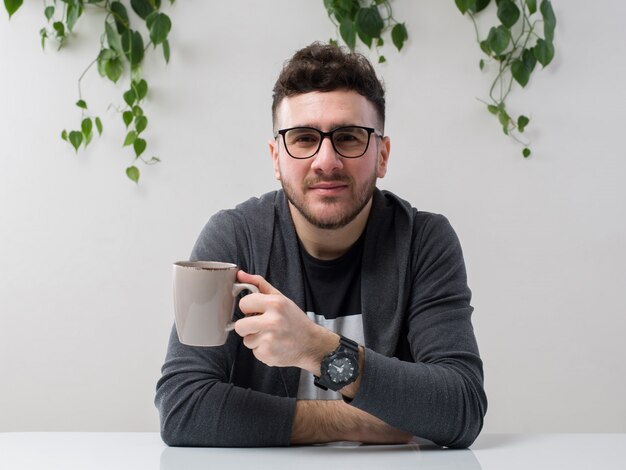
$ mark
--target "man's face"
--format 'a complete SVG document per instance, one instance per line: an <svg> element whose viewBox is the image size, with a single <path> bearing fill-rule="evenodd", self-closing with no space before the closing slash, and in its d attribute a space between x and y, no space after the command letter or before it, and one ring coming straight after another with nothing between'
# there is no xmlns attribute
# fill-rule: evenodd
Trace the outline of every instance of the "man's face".
<svg viewBox="0 0 626 470"><path fill-rule="evenodd" d="M380 138L372 133L366 153L358 158L344 158L336 153L329 138L324 138L317 154L308 159L298 160L289 156L285 149L283 136L269 142L276 177L281 183L289 202L307 221L316 227L326 229L337 229L345 226L355 219L371 199L377 179L385 176L390 144L388 137ZM276 130L300 126L313 127L326 132L341 126L354 125L375 128L377 133L383 131L373 105L363 96L354 91L338 90L330 92L313 92L284 98L276 110Z"/></svg>

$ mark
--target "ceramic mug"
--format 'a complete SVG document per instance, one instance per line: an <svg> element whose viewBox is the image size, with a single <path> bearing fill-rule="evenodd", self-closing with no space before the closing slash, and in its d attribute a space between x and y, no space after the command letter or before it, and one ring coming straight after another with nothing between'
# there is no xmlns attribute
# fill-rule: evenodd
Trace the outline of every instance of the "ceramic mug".
<svg viewBox="0 0 626 470"><path fill-rule="evenodd" d="M228 334L234 327L231 322L238 294L244 290L257 293L258 289L254 285L236 282L237 266L231 263L208 261L180 261L173 264L173 279L175 322L180 343L192 346L216 346L223 345L226 341Z"/></svg>

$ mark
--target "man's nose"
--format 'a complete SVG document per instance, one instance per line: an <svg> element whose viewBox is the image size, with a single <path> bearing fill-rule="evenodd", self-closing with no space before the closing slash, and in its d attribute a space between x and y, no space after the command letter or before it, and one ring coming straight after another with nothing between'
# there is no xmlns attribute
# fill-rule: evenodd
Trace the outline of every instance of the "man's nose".
<svg viewBox="0 0 626 470"><path fill-rule="evenodd" d="M331 173L336 170L342 168L343 164L341 156L335 151L330 137L326 136L322 141L320 148L313 158L312 167L315 170L325 173Z"/></svg>

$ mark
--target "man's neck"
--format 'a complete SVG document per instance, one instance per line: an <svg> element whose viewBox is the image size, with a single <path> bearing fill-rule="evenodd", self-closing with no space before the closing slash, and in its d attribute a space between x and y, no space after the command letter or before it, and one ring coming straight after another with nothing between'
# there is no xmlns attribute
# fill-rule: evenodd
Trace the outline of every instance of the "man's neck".
<svg viewBox="0 0 626 470"><path fill-rule="evenodd" d="M289 202L289 208L295 227L297 235L307 252L312 256L318 259L326 260L335 259L346 253L351 246L356 242L363 232L367 223L372 204L372 198L354 220L342 228L336 229L322 229L315 226L308 222L296 208Z"/></svg>

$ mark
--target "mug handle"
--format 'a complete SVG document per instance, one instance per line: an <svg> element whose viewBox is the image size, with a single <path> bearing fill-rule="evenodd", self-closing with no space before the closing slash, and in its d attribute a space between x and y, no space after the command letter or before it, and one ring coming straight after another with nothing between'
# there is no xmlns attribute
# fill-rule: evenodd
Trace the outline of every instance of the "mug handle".
<svg viewBox="0 0 626 470"><path fill-rule="evenodd" d="M251 284L245 283L234 283L233 286L232 293L233 297L235 297L244 290L248 290L252 293L258 293L259 291L257 287ZM228 332L234 330L235 326L234 327L235 322L229 322L226 326L224 330Z"/></svg>

